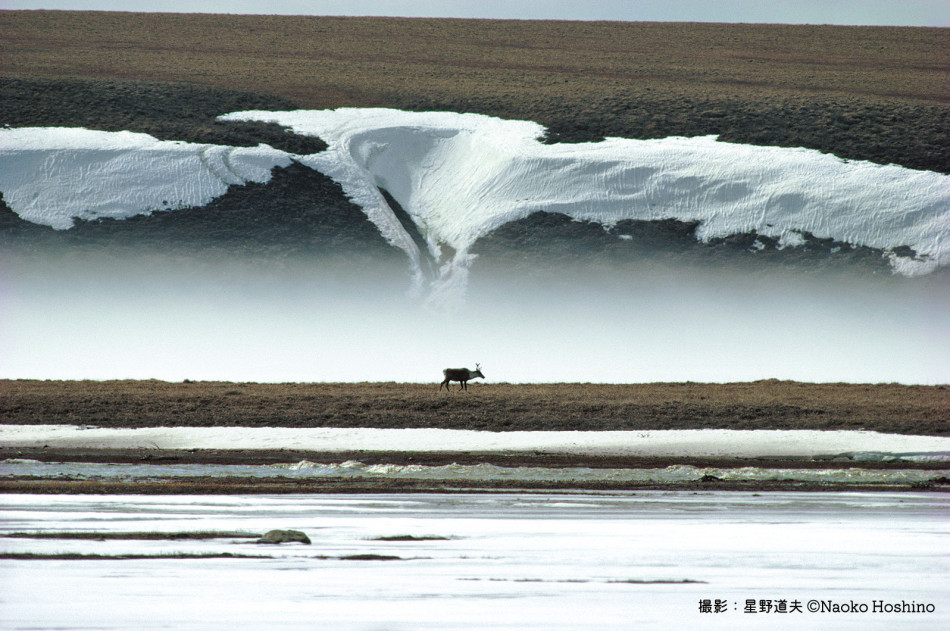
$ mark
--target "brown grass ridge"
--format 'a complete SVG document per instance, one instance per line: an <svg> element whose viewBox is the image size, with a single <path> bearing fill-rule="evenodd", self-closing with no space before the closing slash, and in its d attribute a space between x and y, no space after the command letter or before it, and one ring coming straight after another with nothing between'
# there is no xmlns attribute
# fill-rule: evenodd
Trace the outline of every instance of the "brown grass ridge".
<svg viewBox="0 0 950 631"><path fill-rule="evenodd" d="M211 382L1 380L0 385L0 424L69 424L120 427L181 426L443 428L498 431L531 430L631 430L722 428L729 429L760 429L869 430L905 434L950 435L950 387L885 384L814 384L772 380L747 383L555 384L473 383L467 392L439 392L437 384L371 383L297 383L275 384Z"/></svg>

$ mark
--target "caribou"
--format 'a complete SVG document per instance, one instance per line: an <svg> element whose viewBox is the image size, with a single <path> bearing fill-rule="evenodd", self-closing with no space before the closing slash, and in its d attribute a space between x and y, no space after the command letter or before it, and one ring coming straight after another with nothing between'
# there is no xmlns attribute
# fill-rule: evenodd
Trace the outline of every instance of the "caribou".
<svg viewBox="0 0 950 631"><path fill-rule="evenodd" d="M467 390L467 382L471 379L478 377L485 378L480 369L480 364L476 363L476 369L473 371L466 368L447 368L443 370L444 380L441 382L439 390L441 391L443 385L449 391L449 385L451 381L457 381L461 384L459 390L463 389Z"/></svg>

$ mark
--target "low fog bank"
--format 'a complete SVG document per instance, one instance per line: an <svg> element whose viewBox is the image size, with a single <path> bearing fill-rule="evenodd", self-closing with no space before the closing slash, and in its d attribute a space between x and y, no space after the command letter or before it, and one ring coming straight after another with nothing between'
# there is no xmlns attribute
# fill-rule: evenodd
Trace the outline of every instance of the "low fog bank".
<svg viewBox="0 0 950 631"><path fill-rule="evenodd" d="M561 382L740 381L773 378L812 381L943 383L950 381L950 322L950 273L910 279L883 274L807 273L775 268L755 272L725 265L563 266L541 263L529 273L474 263L464 304L454 309L439 309L413 288L405 265L367 268L302 260L258 261L227 257L195 259L175 255L87 254L0 260L0 378L278 381L378 381L439 382L443 367L481 364L488 382Z"/></svg>
<svg viewBox="0 0 950 631"><path fill-rule="evenodd" d="M950 306L950 274L940 273L916 280L887 275L871 275L853 270L817 273L779 267L753 268L740 265L614 265L608 268L594 263L584 266L543 266L529 274L472 273L468 300L485 320L494 314L500 322L512 323L493 335L508 339L498 346L523 381L590 381L597 382L692 381L725 382L773 378L815 382L889 382L931 384L950 382L950 325L945 316Z"/></svg>

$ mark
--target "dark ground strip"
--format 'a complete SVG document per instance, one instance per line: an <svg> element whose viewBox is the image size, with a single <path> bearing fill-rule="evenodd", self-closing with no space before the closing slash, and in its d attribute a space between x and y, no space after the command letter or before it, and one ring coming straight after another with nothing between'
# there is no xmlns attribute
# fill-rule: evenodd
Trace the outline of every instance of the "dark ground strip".
<svg viewBox="0 0 950 631"><path fill-rule="evenodd" d="M898 434L950 436L950 386L907 386L896 384L818 384L773 380L726 384L686 383L591 384L585 383L528 384L490 383L473 385L466 393L438 391L439 378L431 383L293 383L273 384L216 382L0 380L0 424L67 424L113 428L167 427L430 428L496 431L583 431L688 429L777 430L862 430Z"/></svg>
<svg viewBox="0 0 950 631"><path fill-rule="evenodd" d="M345 106L474 112L505 118L534 120L548 126L550 140L587 141L609 136L645 138L715 134L730 142L813 148L845 157L950 173L950 101L945 74L950 29L770 25L530 21L189 15L53 11L4 11L0 16L6 46L3 124L85 126L96 129L131 129L173 139L230 144L285 141L275 129L231 128L214 121L213 115L243 109L324 109Z"/></svg>
<svg viewBox="0 0 950 631"><path fill-rule="evenodd" d="M187 559L272 559L276 557L266 555L249 555L230 553L206 553L132 554L103 555L97 554L63 553L44 554L40 553L0 553L0 560L21 560L32 561L55 560L146 560ZM407 560L402 557L390 555L363 554L339 556L307 556L308 559L321 560L366 561L384 561Z"/></svg>
<svg viewBox="0 0 950 631"><path fill-rule="evenodd" d="M67 553L44 554L38 553L0 553L0 560L25 560L29 561L56 560L142 560L165 559L207 559L230 558L250 559L269 558L273 557L257 555L246 555L230 553L200 553L196 554L186 553L158 554L128 554L110 555Z"/></svg>
<svg viewBox="0 0 950 631"><path fill-rule="evenodd" d="M292 450L193 450L91 449L34 447L0 447L0 459L27 459L50 463L61 462L113 463L163 465L207 464L224 465L264 465L291 464L303 461L325 464L335 464L356 460L364 464L417 465L428 466L489 464L502 467L587 468L620 468L653 469L679 465L689 465L701 468L730 468L753 467L780 469L810 469L859 467L863 469L911 469L938 470L948 468L947 462L876 461L857 461L845 454L822 457L759 457L755 458L719 457L650 457L531 452L423 452L369 451L319 452Z"/></svg>

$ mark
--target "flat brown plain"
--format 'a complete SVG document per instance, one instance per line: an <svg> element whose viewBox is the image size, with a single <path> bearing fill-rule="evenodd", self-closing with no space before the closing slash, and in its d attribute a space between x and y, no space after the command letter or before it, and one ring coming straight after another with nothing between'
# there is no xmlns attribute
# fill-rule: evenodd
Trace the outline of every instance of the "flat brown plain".
<svg viewBox="0 0 950 631"><path fill-rule="evenodd" d="M105 427L133 427L180 426L441 428L498 431L527 430L626 430L715 428L760 429L868 430L907 434L950 435L950 387L885 384L812 384L782 381L723 384L677 383L629 384L535 384L473 383L467 392L438 390L438 384L364 383L261 384L257 383L130 381L52 381L0 380L0 424L88 424Z"/></svg>
<svg viewBox="0 0 950 631"><path fill-rule="evenodd" d="M536 99L566 98L578 103L623 91L701 92L721 97L798 97L802 94L871 97L946 104L950 99L946 78L950 56L950 32L946 29L810 26L366 18L10 11L0 14L5 49L4 72L11 75L120 78L193 82L281 95L313 108L379 105L400 94L427 94L438 101L492 95L526 103Z"/></svg>

